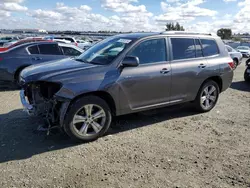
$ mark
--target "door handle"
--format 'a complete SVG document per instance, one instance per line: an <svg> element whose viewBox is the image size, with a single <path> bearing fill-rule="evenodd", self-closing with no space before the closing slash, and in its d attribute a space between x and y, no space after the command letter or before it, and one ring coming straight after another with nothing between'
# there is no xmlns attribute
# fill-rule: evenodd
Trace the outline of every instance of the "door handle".
<svg viewBox="0 0 250 188"><path fill-rule="evenodd" d="M203 69L207 66L206 65L202 64L201 64L197 67Z"/></svg>
<svg viewBox="0 0 250 188"><path fill-rule="evenodd" d="M162 74L166 74L170 71L166 68L163 68L160 72Z"/></svg>

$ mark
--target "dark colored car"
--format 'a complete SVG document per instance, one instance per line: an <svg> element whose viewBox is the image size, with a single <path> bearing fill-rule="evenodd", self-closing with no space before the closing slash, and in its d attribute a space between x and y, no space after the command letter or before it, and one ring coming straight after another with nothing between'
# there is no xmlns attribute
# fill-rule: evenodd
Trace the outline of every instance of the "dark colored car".
<svg viewBox="0 0 250 188"><path fill-rule="evenodd" d="M90 141L96 139L105 133L109 127L113 116L118 116L136 112L188 102L192 102L197 109L202 112L210 111L216 104L220 93L226 90L232 82L234 65L220 38L216 36L192 34L180 32L166 32L164 33L142 33L118 35L107 39L95 45L86 51L80 57L73 59L66 59L38 65L31 66L23 70L21 74L21 81L23 89L20 93L21 100L23 105L29 114L45 117L49 123L49 127L54 125L58 125L65 130L68 135L75 139L83 141Z"/></svg>
<svg viewBox="0 0 250 188"><path fill-rule="evenodd" d="M40 38L33 38L31 39L24 39L17 41L16 40L13 44L9 44L11 45L5 47L4 45L4 47L0 47L0 52L3 52L15 47L22 44L34 42L45 42L49 40L45 40Z"/></svg>
<svg viewBox="0 0 250 188"><path fill-rule="evenodd" d="M16 47L12 48L5 52L0 53L0 81L5 82L19 82L18 78L21 71L26 67L31 65L36 64L42 63L48 61L62 59L68 57L73 57L78 56L84 51L76 46L64 44L60 44L53 42L45 42L36 42L23 44Z"/></svg>
<svg viewBox="0 0 250 188"><path fill-rule="evenodd" d="M249 58L246 62L246 69L244 73L244 79L245 81L250 83L250 60Z"/></svg>

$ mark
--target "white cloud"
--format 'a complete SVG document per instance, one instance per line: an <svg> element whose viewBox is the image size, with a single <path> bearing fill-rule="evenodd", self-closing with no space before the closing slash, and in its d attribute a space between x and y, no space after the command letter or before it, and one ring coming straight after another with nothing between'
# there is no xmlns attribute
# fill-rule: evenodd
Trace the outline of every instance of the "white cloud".
<svg viewBox="0 0 250 188"><path fill-rule="evenodd" d="M183 23L195 20L198 17L214 17L217 13L217 11L212 10L204 8L197 6L205 2L204 0L191 0L187 2L180 4L178 0L178 2L174 4L170 4L163 2L161 2L161 6L162 10L166 13L156 16L155 19L158 22L177 22Z"/></svg>
<svg viewBox="0 0 250 188"><path fill-rule="evenodd" d="M14 3L21 3L25 1L23 0L1 0L1 4L2 3L8 2L7 3L9 2Z"/></svg>
<svg viewBox="0 0 250 188"><path fill-rule="evenodd" d="M23 6L22 6L19 4L23 2L23 0L0 0L0 15L1 25L5 26L7 25L3 24L2 20L4 20L8 17L9 20L9 16L10 18L12 12L20 12L27 11L28 9L27 7Z"/></svg>
<svg viewBox="0 0 250 188"><path fill-rule="evenodd" d="M0 15L1 25L5 28L38 28L50 30L69 30L92 31L104 30L127 31L163 31L167 22L180 22L186 30L200 32L214 32L223 27L228 28L232 28L234 33L241 32L249 32L250 28L250 0L241 0L238 4L238 13L234 15L232 14L221 14L216 11L203 7L205 6L204 2L210 2L214 0L163 0L159 5L163 12L156 15L149 11L147 7L138 0L101 0L101 6L107 11L109 11L110 16L105 16L101 14L97 14L92 11L92 7L80 3L78 6L67 6L66 4L58 2L54 7L47 9L28 10L23 4L24 0L0 0ZM17 11L21 12L25 11L28 18L17 17L11 13ZM223 0L227 2L234 0ZM225 6L229 6L230 4L225 4Z"/></svg>
<svg viewBox="0 0 250 188"><path fill-rule="evenodd" d="M3 10L8 11L27 11L28 9L27 7L19 5L20 4L14 3L2 3L4 4L0 4L0 8Z"/></svg>
<svg viewBox="0 0 250 188"><path fill-rule="evenodd" d="M238 0L236 0L222 0L225 2L234 2Z"/></svg>

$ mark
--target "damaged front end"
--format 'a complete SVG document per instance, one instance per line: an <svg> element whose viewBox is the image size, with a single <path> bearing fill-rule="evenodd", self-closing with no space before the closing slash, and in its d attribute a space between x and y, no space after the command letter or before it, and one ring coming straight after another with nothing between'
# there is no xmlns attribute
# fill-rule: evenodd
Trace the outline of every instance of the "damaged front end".
<svg viewBox="0 0 250 188"><path fill-rule="evenodd" d="M57 127L61 127L62 122L61 122L66 112L65 107L65 102L57 100L55 96L55 95L61 88L61 84L57 83L50 82L38 81L39 82L29 83L23 86L23 90L21 90L20 95L21 101L26 112L30 115L35 116L42 117L48 125L48 133L51 128Z"/></svg>

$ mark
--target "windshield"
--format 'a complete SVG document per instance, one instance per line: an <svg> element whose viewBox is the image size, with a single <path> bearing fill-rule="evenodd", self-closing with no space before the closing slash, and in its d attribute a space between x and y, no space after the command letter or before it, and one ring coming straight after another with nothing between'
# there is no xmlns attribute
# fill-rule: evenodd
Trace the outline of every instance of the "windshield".
<svg viewBox="0 0 250 188"><path fill-rule="evenodd" d="M238 47L237 48L237 49L248 50L249 50L249 47L245 46L240 46Z"/></svg>
<svg viewBox="0 0 250 188"><path fill-rule="evenodd" d="M106 65L112 63L113 60L126 48L133 43L131 39L120 38L116 37L111 37L113 38L109 38L95 45L91 48L86 51L80 56L75 59L86 63L97 64Z"/></svg>

